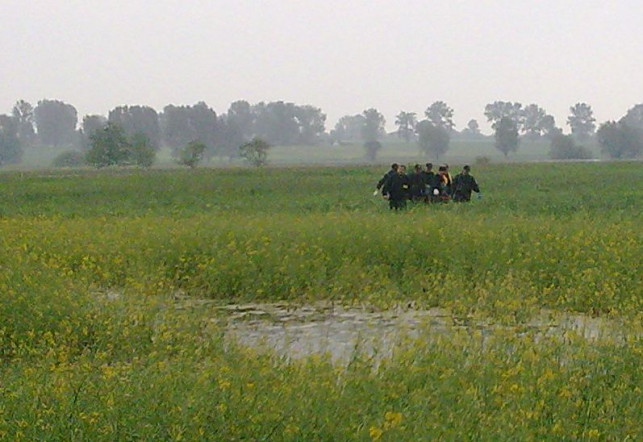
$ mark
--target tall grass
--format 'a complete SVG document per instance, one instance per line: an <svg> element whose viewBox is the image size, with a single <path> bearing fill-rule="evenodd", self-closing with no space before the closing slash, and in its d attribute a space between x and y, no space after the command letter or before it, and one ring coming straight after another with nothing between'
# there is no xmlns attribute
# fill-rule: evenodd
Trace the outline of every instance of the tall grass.
<svg viewBox="0 0 643 442"><path fill-rule="evenodd" d="M370 168L161 171L127 171L0 174L0 438L11 440L99 440L146 439L226 440L242 438L287 440L332 439L635 439L643 437L641 314L643 295L640 277L643 231L640 221L643 173L639 163L608 164L493 165L473 170L485 197L465 205L415 206L402 213L389 213L385 202L369 195L382 170ZM298 304L321 299L372 304L381 308L411 300L420 306L441 306L457 316L475 316L509 324L521 324L542 308L621 318L627 325L625 343L587 342L572 333L560 338L496 331L489 335L465 330L454 338L418 339L398 348L393 358L377 364L357 352L348 367L335 367L325 355L293 362L228 343L211 308L179 309L173 298L178 294L229 302L287 300Z"/></svg>

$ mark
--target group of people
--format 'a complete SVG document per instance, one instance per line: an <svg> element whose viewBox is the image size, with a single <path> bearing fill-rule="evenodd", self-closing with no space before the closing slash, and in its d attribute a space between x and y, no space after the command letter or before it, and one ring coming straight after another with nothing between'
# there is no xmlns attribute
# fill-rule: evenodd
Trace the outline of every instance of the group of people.
<svg viewBox="0 0 643 442"><path fill-rule="evenodd" d="M437 173L433 171L433 163L427 163L423 169L419 164L415 165L411 173L406 174L406 166L393 163L389 171L378 181L374 195L381 193L389 202L390 209L397 210L405 208L407 201L418 202L447 202L451 200L455 202L470 202L472 192L481 193L475 178L470 174L471 167L467 165L453 178L449 172L449 166L445 164L439 167Z"/></svg>

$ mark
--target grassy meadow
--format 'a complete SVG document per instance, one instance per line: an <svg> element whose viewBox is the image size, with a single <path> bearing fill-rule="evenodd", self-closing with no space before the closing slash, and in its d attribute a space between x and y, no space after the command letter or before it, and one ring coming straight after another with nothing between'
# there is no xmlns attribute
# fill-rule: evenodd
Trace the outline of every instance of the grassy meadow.
<svg viewBox="0 0 643 442"><path fill-rule="evenodd" d="M0 440L419 440L440 439L547 440L637 440L643 438L643 284L640 277L643 248L643 164L639 162L601 163L491 164L472 168L484 196L468 204L416 205L401 213L390 213L386 201L371 194L385 167L293 167L149 170L15 171L0 173ZM283 301L302 306L320 300L380 309L411 304L418 308L441 307L460 321L483 321L507 326L490 332L464 327L455 335L412 340L394 351L394 357L376 363L358 351L347 365L338 366L323 354L295 361L228 342L217 318L216 304ZM542 336L524 325L541 311L566 312L610 319L622 324L621 340L588 340L570 331L563 336ZM184 298L214 301L183 306Z"/></svg>

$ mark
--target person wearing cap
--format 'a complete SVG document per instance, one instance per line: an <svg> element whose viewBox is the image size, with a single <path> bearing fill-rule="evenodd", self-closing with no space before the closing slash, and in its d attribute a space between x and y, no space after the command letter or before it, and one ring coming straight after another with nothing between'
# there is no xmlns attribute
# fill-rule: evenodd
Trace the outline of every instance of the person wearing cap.
<svg viewBox="0 0 643 442"><path fill-rule="evenodd" d="M453 200L456 202L468 202L471 198L471 192L473 191L479 194L480 190L475 178L470 173L470 165L465 165L460 173L455 176L453 183Z"/></svg>

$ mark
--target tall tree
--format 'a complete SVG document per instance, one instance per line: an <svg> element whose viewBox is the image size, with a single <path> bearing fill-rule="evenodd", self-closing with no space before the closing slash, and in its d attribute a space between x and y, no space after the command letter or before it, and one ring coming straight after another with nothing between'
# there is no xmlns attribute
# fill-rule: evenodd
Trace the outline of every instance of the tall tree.
<svg viewBox="0 0 643 442"><path fill-rule="evenodd" d="M299 135L297 143L304 145L314 145L318 143L325 130L326 115L322 113L321 109L310 105L295 106L295 118L299 127Z"/></svg>
<svg viewBox="0 0 643 442"><path fill-rule="evenodd" d="M218 154L222 156L226 156L230 159L240 156L239 147L247 141L239 125L234 120L230 118L228 114L223 114L218 118L217 125L217 137L216 142Z"/></svg>
<svg viewBox="0 0 643 442"><path fill-rule="evenodd" d="M488 104L485 107L484 115L487 117L487 121L492 123L491 127L495 130L500 122L504 118L509 118L514 122L517 129L520 130L523 124L524 118L522 110L522 104L517 102L512 102L496 101L496 102Z"/></svg>
<svg viewBox="0 0 643 442"><path fill-rule="evenodd" d="M521 129L527 139L536 140L550 131L555 123L553 117L547 114L544 109L535 104L531 104L522 109L522 115L523 123Z"/></svg>
<svg viewBox="0 0 643 442"><path fill-rule="evenodd" d="M476 119L472 119L468 122L467 127L472 135L480 135L481 133L480 128L478 123Z"/></svg>
<svg viewBox="0 0 643 442"><path fill-rule="evenodd" d="M240 100L232 103L229 108L227 113L226 120L227 124L235 128L242 136L243 140L248 141L252 138L254 131L253 127L255 117L252 111L251 105L246 101Z"/></svg>
<svg viewBox="0 0 643 442"><path fill-rule="evenodd" d="M49 100L45 99L38 102L37 106L34 110L34 118L37 130L38 137L42 144L50 146L59 146L73 144L76 140L77 111L74 106L70 105L58 100Z"/></svg>
<svg viewBox="0 0 643 442"><path fill-rule="evenodd" d="M179 150L192 141L199 141L206 145L207 151L212 154L216 149L216 142L218 141L217 128L219 121L215 112L202 101L193 106L180 106L168 105L164 108L161 118L162 133L165 144L173 150L174 154L178 155Z"/></svg>
<svg viewBox="0 0 643 442"><path fill-rule="evenodd" d="M104 128L107 124L107 118L101 115L85 115L82 121L80 133L81 133L82 145L83 149L89 149L91 145L91 137L95 132Z"/></svg>
<svg viewBox="0 0 643 442"><path fill-rule="evenodd" d="M417 124L418 142L419 147L422 152L428 155L434 155L437 161L448 149L450 141L450 132L446 127L434 125L430 120L423 120Z"/></svg>
<svg viewBox="0 0 643 442"><path fill-rule="evenodd" d="M397 131L398 137L404 139L408 143L414 135L417 122L416 113L410 112L401 111L396 117L395 125L398 127Z"/></svg>
<svg viewBox="0 0 643 442"><path fill-rule="evenodd" d="M556 126L555 118L551 115L547 114L542 119L540 122L540 126L543 136L551 141L555 137L562 134L562 130Z"/></svg>
<svg viewBox="0 0 643 442"><path fill-rule="evenodd" d="M643 104L638 104L633 107L629 109L625 116L620 120L621 123L626 124L631 127L635 128L640 131L643 137Z"/></svg>
<svg viewBox="0 0 643 442"><path fill-rule="evenodd" d="M434 126L441 127L449 131L453 130L454 126L453 117L453 109L448 106L445 102L441 101L437 101L433 103L426 109L425 114L426 117Z"/></svg>
<svg viewBox="0 0 643 442"><path fill-rule="evenodd" d="M108 166L125 164L130 160L131 150L131 146L123 129L117 125L110 122L102 129L95 132L91 135L91 145L86 158L88 163L98 168Z"/></svg>
<svg viewBox="0 0 643 442"><path fill-rule="evenodd" d="M160 148L161 134L158 113L152 107L135 105L136 106L119 106L110 111L108 117L108 121L122 128L128 137L132 137L137 134L142 134L146 136L151 146L156 150Z"/></svg>
<svg viewBox="0 0 643 442"><path fill-rule="evenodd" d="M591 137L594 134L596 126L592 108L585 103L578 103L570 108L571 115L567 118L567 123L571 128L571 132L574 137L580 141L584 141Z"/></svg>
<svg viewBox="0 0 643 442"><path fill-rule="evenodd" d="M365 142L376 141L384 134L385 120L384 116L374 108L371 108L363 111L362 115L364 118L361 130L361 137Z"/></svg>
<svg viewBox="0 0 643 442"><path fill-rule="evenodd" d="M597 131L597 136L602 152L613 158L635 158L643 153L643 138L640 131L634 127L621 120L620 122L609 121L602 124Z"/></svg>
<svg viewBox="0 0 643 442"><path fill-rule="evenodd" d="M0 165L8 163L16 163L20 162L23 153L20 141L18 137L18 124L16 118L6 115L0 115Z"/></svg>
<svg viewBox="0 0 643 442"><path fill-rule="evenodd" d="M365 117L360 114L356 115L347 115L340 118L336 124L334 129L331 133L331 138L335 141L339 142L350 141L357 141L361 139L362 126L365 124Z"/></svg>
<svg viewBox="0 0 643 442"><path fill-rule="evenodd" d="M14 106L12 110L12 116L16 119L17 127L17 136L23 146L31 145L35 142L34 110L31 104L23 100L19 100Z"/></svg>
<svg viewBox="0 0 643 442"><path fill-rule="evenodd" d="M467 127L463 129L460 133L462 136L470 138L477 138L482 136L478 122L474 119L472 119L467 123Z"/></svg>
<svg viewBox="0 0 643 442"><path fill-rule="evenodd" d="M495 127L495 147L503 153L506 158L510 152L516 152L519 144L518 131L517 123L511 117L502 117Z"/></svg>
<svg viewBox="0 0 643 442"><path fill-rule="evenodd" d="M254 131L256 136L272 145L291 145L295 144L299 136L299 125L295 117L295 107L294 103L288 103L281 101L267 103L261 102L253 106L252 109L255 116L255 122Z"/></svg>

